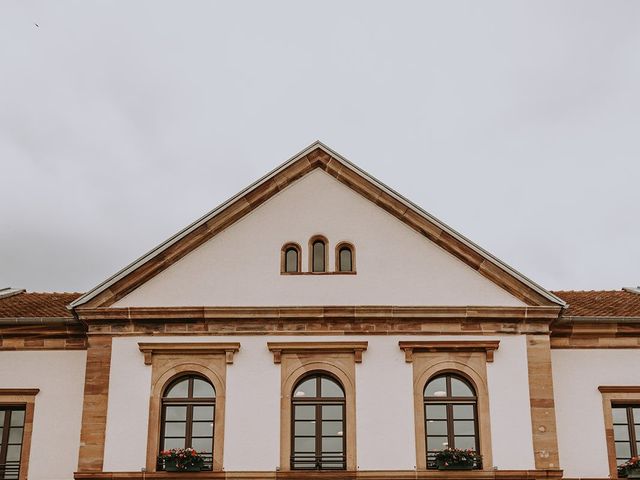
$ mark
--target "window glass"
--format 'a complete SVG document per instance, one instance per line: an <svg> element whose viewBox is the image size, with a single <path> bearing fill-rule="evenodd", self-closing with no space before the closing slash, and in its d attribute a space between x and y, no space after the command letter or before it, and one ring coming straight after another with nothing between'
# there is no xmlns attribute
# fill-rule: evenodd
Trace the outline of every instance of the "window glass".
<svg viewBox="0 0 640 480"><path fill-rule="evenodd" d="M638 456L640 452L640 428L638 415L640 414L640 408L636 405L618 405L612 407L613 431L615 444L616 460L617 464L619 465L632 457Z"/></svg>
<svg viewBox="0 0 640 480"><path fill-rule="evenodd" d="M313 250L312 269L313 272L325 272L325 244L322 240L318 240L313 243L312 252Z"/></svg>
<svg viewBox="0 0 640 480"><path fill-rule="evenodd" d="M290 248L286 250L285 257L285 272L298 272L298 251L294 248Z"/></svg>
<svg viewBox="0 0 640 480"><path fill-rule="evenodd" d="M478 438L476 413L477 407L474 390L465 381L453 374L446 373L430 380L425 387L424 394L425 430L427 450L427 468L436 468L435 455L440 451L449 447L452 448L478 450ZM481 469L480 465L474 466Z"/></svg>
<svg viewBox="0 0 640 480"><path fill-rule="evenodd" d="M333 378L323 374L315 374L306 378L295 387L292 399L292 437L291 468L313 470L346 469L345 442L345 422L344 413L345 409L344 392L342 388Z"/></svg>
<svg viewBox="0 0 640 480"><path fill-rule="evenodd" d="M212 469L215 408L215 388L206 378L195 375L187 375L169 386L162 400L162 412L163 424L160 450L192 447L205 458L205 469ZM164 469L164 465L160 459L158 466L160 470Z"/></svg>
<svg viewBox="0 0 640 480"><path fill-rule="evenodd" d="M347 272L352 271L352 254L351 249L347 247L342 247L339 252L339 270L343 272Z"/></svg>

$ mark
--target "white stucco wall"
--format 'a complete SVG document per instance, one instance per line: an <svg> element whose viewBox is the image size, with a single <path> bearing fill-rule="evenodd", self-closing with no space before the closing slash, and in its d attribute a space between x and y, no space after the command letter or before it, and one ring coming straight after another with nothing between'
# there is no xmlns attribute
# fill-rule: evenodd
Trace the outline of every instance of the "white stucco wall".
<svg viewBox="0 0 640 480"><path fill-rule="evenodd" d="M36 396L29 466L29 480L70 480L77 468L83 399L84 375L86 360L86 351L1 351L0 356L0 388L39 388L41 392Z"/></svg>
<svg viewBox="0 0 640 480"><path fill-rule="evenodd" d="M358 465L361 470L412 470L416 464L413 402L412 365L405 362L397 341L421 338L394 336L349 336L353 340L366 340L370 343L361 364L356 364L357 450ZM274 470L279 463L280 366L273 363L273 357L266 347L266 341L299 341L312 339L290 336L251 336L199 337L154 337L152 341L236 341L241 343L241 349L227 369L227 397L225 423L224 468L229 471ZM139 471L145 464L151 367L145 366L136 342L149 341L149 337L115 338L113 344L104 464L104 471ZM501 344L494 361L488 367L494 464L502 469L524 469L533 467L525 339L519 336L500 336ZM344 341L344 336L330 337L312 337L314 341ZM452 337L427 337L433 340L452 339Z"/></svg>
<svg viewBox="0 0 640 480"><path fill-rule="evenodd" d="M640 385L640 350L592 349L566 349L564 350L552 350L552 363L554 378L554 391L559 448L560 463L566 477L608 477L609 473L602 400L602 396L597 387L603 385Z"/></svg>
<svg viewBox="0 0 640 480"><path fill-rule="evenodd" d="M346 304L375 305L496 305L515 306L524 304L427 239L321 170L316 170L284 190L254 211L119 301L113 306L258 305L342 305ZM299 276L280 275L280 250L285 243L293 241L302 245L303 272L308 270L308 241L315 234L324 234L329 240L329 269L334 270L334 248L341 240L355 244L357 275Z"/></svg>

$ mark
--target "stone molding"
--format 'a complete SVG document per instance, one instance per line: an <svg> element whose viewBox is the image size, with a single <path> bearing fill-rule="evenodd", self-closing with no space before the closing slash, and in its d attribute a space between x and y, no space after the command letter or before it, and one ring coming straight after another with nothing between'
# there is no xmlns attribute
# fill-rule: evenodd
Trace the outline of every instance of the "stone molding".
<svg viewBox="0 0 640 480"><path fill-rule="evenodd" d="M410 364L413 360L413 354L419 352L485 352L486 362L492 363L494 359L494 353L499 347L500 340L483 341L467 340L453 340L449 341L400 341L399 346L405 353L405 361Z"/></svg>
<svg viewBox="0 0 640 480"><path fill-rule="evenodd" d="M289 354L295 354L308 355L313 354L317 355L340 354L344 353L349 354L353 354L355 363L362 363L362 352L366 350L368 346L368 342L364 341L352 342L344 342L338 341L336 342L267 342L267 346L274 356L274 363L279 364L282 360L282 355Z"/></svg>
<svg viewBox="0 0 640 480"><path fill-rule="evenodd" d="M145 365L151 365L153 356L156 355L197 355L224 354L226 363L231 365L233 362L234 354L238 352L240 348L240 343L234 342L216 343L218 342L183 342L179 343L141 342L138 345L140 350L144 355L144 361Z"/></svg>
<svg viewBox="0 0 640 480"><path fill-rule="evenodd" d="M27 480L28 476L29 464L35 405L35 398L41 390L37 388L28 389L22 388L0 388L0 406L5 405L24 405L25 411L22 445L20 457L20 468L18 480Z"/></svg>

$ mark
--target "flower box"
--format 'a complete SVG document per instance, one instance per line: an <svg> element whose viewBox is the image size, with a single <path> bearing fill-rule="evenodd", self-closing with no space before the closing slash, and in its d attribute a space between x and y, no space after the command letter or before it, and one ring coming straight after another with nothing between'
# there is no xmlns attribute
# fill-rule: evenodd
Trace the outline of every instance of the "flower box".
<svg viewBox="0 0 640 480"><path fill-rule="evenodd" d="M624 478L635 479L640 479L640 457L633 457L626 462L618 467L618 477Z"/></svg>
<svg viewBox="0 0 640 480"><path fill-rule="evenodd" d="M475 466L473 461L469 462L445 463L437 463L438 470L472 470Z"/></svg>
<svg viewBox="0 0 640 480"><path fill-rule="evenodd" d="M470 470L480 468L482 457L475 450L464 450L452 448L447 448L447 449L437 452L435 456L435 464L438 470Z"/></svg>
<svg viewBox="0 0 640 480"><path fill-rule="evenodd" d="M164 470L170 472L179 472L183 471L188 472L201 471L201 466L199 465L188 464L181 467L177 465L175 461L166 460L164 466Z"/></svg>
<svg viewBox="0 0 640 480"><path fill-rule="evenodd" d="M202 471L204 464L204 458L193 449L191 448L180 449L163 450L158 457L159 464L165 471L174 472L191 472Z"/></svg>

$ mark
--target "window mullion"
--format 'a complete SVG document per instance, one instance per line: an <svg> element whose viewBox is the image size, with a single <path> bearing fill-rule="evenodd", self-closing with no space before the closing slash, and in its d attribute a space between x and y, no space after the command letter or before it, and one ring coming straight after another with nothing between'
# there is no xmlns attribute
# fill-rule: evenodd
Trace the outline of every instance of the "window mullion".
<svg viewBox="0 0 640 480"><path fill-rule="evenodd" d="M455 448L455 444L453 430L453 407L451 403L446 404L447 428L447 439L449 448Z"/></svg>
<svg viewBox="0 0 640 480"><path fill-rule="evenodd" d="M316 468L321 469L322 447L322 406L320 402L316 404L316 433L315 444L316 464ZM318 385L320 382L318 377L318 379Z"/></svg>
<svg viewBox="0 0 640 480"><path fill-rule="evenodd" d="M633 406L628 406L626 409L629 435L630 443L630 452L632 457L636 456L638 455L636 435L635 434L635 428L633 412Z"/></svg>
<svg viewBox="0 0 640 480"><path fill-rule="evenodd" d="M192 434L193 412L193 404L189 403L187 406L186 424L185 439L185 447L192 447Z"/></svg>

